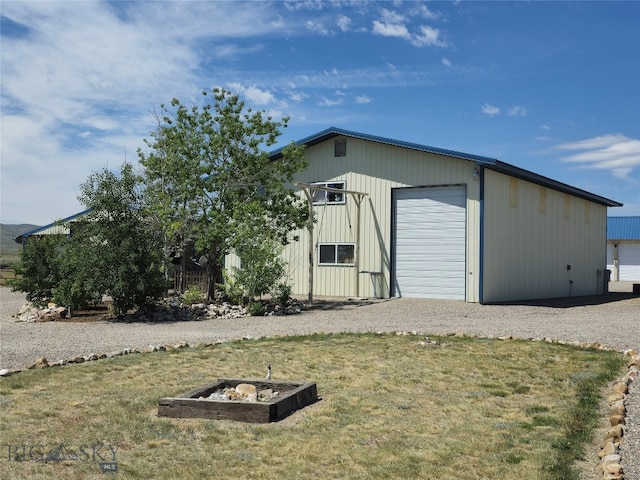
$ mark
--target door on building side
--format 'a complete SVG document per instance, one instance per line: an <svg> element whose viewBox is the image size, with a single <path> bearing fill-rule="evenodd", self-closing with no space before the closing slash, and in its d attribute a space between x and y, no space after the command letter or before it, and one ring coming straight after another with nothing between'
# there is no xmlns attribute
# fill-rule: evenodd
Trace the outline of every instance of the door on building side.
<svg viewBox="0 0 640 480"><path fill-rule="evenodd" d="M393 190L393 295L418 298L457 299L465 300L466 256L466 186L441 186L437 187L403 188Z"/></svg>

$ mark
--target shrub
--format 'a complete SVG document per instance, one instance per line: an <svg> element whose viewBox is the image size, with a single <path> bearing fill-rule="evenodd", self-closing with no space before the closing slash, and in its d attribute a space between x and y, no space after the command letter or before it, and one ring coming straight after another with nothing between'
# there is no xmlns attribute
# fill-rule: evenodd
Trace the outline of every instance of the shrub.
<svg viewBox="0 0 640 480"><path fill-rule="evenodd" d="M203 295L200 290L196 288L190 287L183 295L183 302L187 305L191 305L196 303L200 303L203 299Z"/></svg>
<svg viewBox="0 0 640 480"><path fill-rule="evenodd" d="M244 290L234 277L225 271L223 271L224 284L220 286L224 289L224 295L226 299L235 304L244 304Z"/></svg>
<svg viewBox="0 0 640 480"><path fill-rule="evenodd" d="M247 312L252 316L262 316L266 313L266 309L265 305L261 302L251 302L247 307Z"/></svg>
<svg viewBox="0 0 640 480"><path fill-rule="evenodd" d="M275 298L280 304L285 305L288 303L291 298L292 287L288 283L281 282L275 287L272 293L273 298Z"/></svg>

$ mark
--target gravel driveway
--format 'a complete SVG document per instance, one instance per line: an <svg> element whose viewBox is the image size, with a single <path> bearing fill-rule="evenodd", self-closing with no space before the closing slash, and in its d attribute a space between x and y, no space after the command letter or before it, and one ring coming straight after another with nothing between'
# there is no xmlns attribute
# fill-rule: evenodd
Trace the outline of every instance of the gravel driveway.
<svg viewBox="0 0 640 480"><path fill-rule="evenodd" d="M126 348L139 348L184 340L191 344L251 337L307 334L317 332L376 332L415 331L427 334L443 334L461 332L487 337L510 336L525 338L552 338L569 341L598 342L617 350L634 349L640 351L640 298L623 293L613 293L608 296L514 305L482 305L442 300L395 299L376 301L362 305L333 305L327 309L317 309L286 317L254 317L224 320L219 319L179 323L147 324L133 323L129 324L105 322L83 323L54 322L42 323L22 323L12 317L24 302L24 296L11 292L7 287L0 287L0 369L24 367L42 355L51 362L76 356L105 353ZM640 479L640 382L633 382L628 399L627 435L623 444L623 457L626 479Z"/></svg>

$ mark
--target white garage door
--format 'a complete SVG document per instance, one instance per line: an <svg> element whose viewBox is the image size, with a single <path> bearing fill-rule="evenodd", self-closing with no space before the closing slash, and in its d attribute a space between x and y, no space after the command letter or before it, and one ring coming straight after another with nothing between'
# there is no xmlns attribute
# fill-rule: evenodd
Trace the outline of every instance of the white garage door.
<svg viewBox="0 0 640 480"><path fill-rule="evenodd" d="M618 244L618 251L619 279L621 281L640 281L640 245L630 244Z"/></svg>
<svg viewBox="0 0 640 480"><path fill-rule="evenodd" d="M614 261L614 246L611 244L607 244L607 269L611 271L611 278L613 281Z"/></svg>
<svg viewBox="0 0 640 480"><path fill-rule="evenodd" d="M465 299L466 245L466 186L399 189L394 192L394 295L398 296L424 298Z"/></svg>

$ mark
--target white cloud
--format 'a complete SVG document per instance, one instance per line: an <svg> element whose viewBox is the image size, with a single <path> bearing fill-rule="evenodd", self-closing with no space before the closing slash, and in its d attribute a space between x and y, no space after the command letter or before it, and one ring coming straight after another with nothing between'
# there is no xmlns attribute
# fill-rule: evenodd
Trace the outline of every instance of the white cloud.
<svg viewBox="0 0 640 480"><path fill-rule="evenodd" d="M496 116L502 114L502 108L486 103L481 107L481 111L484 115L491 116ZM525 107L518 105L515 106L510 107L506 110L506 114L511 117L518 116L527 116L527 111Z"/></svg>
<svg viewBox="0 0 640 480"><path fill-rule="evenodd" d="M322 35L327 36L332 34L332 32L321 23L317 21L312 21L310 20L305 22L305 27L309 30L315 33Z"/></svg>
<svg viewBox="0 0 640 480"><path fill-rule="evenodd" d="M440 34L439 30L428 26L420 26L420 34L414 35L411 40L415 46L437 46L442 47L446 46L446 43L440 40Z"/></svg>
<svg viewBox="0 0 640 480"><path fill-rule="evenodd" d="M251 104L262 106L269 105L275 102L275 96L271 92L257 88L256 86L245 87L238 83L234 82L229 84L229 89L239 95L243 97Z"/></svg>
<svg viewBox="0 0 640 480"><path fill-rule="evenodd" d="M343 104L344 100L343 98L340 98L332 100L325 97L324 97L318 102L318 106L325 107L329 107L341 105Z"/></svg>
<svg viewBox="0 0 640 480"><path fill-rule="evenodd" d="M441 63L446 66L448 67L452 67L453 66L452 62L448 59L443 57L441 60Z"/></svg>
<svg viewBox="0 0 640 480"><path fill-rule="evenodd" d="M257 3L246 9L239 9L230 2L50 2L2 2L2 15L25 27L25 33L13 37L9 31L2 31L2 93L1 106L2 210L3 220L43 224L74 213L79 206L75 198L79 186L91 172L109 165L114 168L125 160L125 150L129 161L135 161L135 152L154 125L150 110L178 95L186 104L197 102L199 90L217 80L203 77L202 64L227 56L233 57L262 48L258 43L244 42L242 48L236 39L274 32L283 22L267 4ZM275 103L274 108L282 108L270 90L250 86L244 92L259 104ZM225 18L212 29L211 20L215 18ZM206 38L206 50L200 41Z"/></svg>
<svg viewBox="0 0 640 480"><path fill-rule="evenodd" d="M284 27L285 23L283 18L280 16L278 16L270 22L270 24L273 28L278 29Z"/></svg>
<svg viewBox="0 0 640 480"><path fill-rule="evenodd" d="M419 16L431 20L436 20L441 17L440 13L434 12L429 9L426 5L420 4L418 7L411 11L411 15Z"/></svg>
<svg viewBox="0 0 640 480"><path fill-rule="evenodd" d="M299 103L303 101L308 96L304 94L305 93L298 91L292 90L288 92L289 98L292 102L297 103Z"/></svg>
<svg viewBox="0 0 640 480"><path fill-rule="evenodd" d="M355 102L358 104L367 104L372 102L372 99L365 95L360 95L355 97Z"/></svg>
<svg viewBox="0 0 640 480"><path fill-rule="evenodd" d="M286 9L291 11L306 10L322 10L324 5L323 0L299 0L295 1L287 1L283 3Z"/></svg>
<svg viewBox="0 0 640 480"><path fill-rule="evenodd" d="M495 116L500 114L501 110L501 109L495 106L485 103L481 108L481 112L486 115L491 116Z"/></svg>
<svg viewBox="0 0 640 480"><path fill-rule="evenodd" d="M551 127L550 126L546 124L543 124L539 127L543 130L547 130L547 131L551 129Z"/></svg>
<svg viewBox="0 0 640 480"><path fill-rule="evenodd" d="M346 32L350 30L351 23L351 19L348 17L344 15L340 15L338 18L336 23L342 32Z"/></svg>
<svg viewBox="0 0 640 480"><path fill-rule="evenodd" d="M443 47L447 44L440 39L440 31L432 27L423 25L419 27L418 33L411 33L405 23L405 17L399 13L385 9L382 9L381 19L372 21L372 33L378 35L403 39L418 47L427 46L436 46Z"/></svg>
<svg viewBox="0 0 640 480"><path fill-rule="evenodd" d="M525 107L518 105L509 108L507 112L509 116L526 116L527 114L527 110Z"/></svg>
<svg viewBox="0 0 640 480"><path fill-rule="evenodd" d="M557 145L555 149L578 152L571 155L559 158L562 162L576 164L581 168L587 169L608 170L615 176L621 178L627 178L634 169L640 166L640 139L629 138L621 134L610 134L584 140Z"/></svg>
<svg viewBox="0 0 640 480"><path fill-rule="evenodd" d="M407 28L404 24L396 24L384 23L374 19L373 24L373 33L383 36L390 37L397 37L408 40L410 39L410 35Z"/></svg>
<svg viewBox="0 0 640 480"><path fill-rule="evenodd" d="M405 21L405 17L397 12L386 9L383 9L381 13L382 13L382 19L384 23L397 24Z"/></svg>

